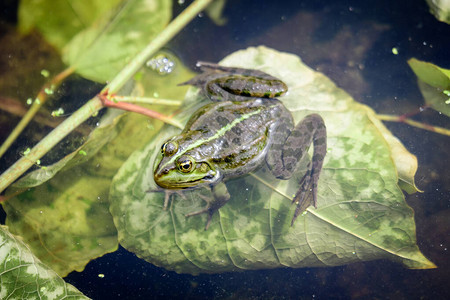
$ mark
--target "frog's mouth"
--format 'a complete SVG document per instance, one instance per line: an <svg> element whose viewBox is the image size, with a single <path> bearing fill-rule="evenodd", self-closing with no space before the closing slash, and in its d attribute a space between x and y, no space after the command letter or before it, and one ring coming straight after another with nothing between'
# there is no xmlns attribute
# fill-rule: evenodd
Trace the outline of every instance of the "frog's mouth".
<svg viewBox="0 0 450 300"><path fill-rule="evenodd" d="M220 176L219 172L213 170L209 170L207 173L203 173L199 174L195 172L188 174L184 174L179 172L175 172L166 174L155 174L154 177L155 183L159 186L166 189L185 189L198 187L203 186L209 184L213 184L219 180Z"/></svg>

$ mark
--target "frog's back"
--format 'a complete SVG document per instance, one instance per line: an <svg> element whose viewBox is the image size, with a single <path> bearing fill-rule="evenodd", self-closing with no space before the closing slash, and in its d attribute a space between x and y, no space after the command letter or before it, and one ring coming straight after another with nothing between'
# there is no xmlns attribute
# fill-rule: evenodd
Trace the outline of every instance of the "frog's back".
<svg viewBox="0 0 450 300"><path fill-rule="evenodd" d="M208 161L213 163L222 170L223 174L227 176L239 176L249 172L261 163L261 159L265 156L269 140L269 129L279 113L280 101L272 99L253 99L245 102L234 102L228 101L211 103L198 110L191 118L180 137L179 144L187 150L186 154L194 157L196 161ZM191 146L195 143L195 147Z"/></svg>

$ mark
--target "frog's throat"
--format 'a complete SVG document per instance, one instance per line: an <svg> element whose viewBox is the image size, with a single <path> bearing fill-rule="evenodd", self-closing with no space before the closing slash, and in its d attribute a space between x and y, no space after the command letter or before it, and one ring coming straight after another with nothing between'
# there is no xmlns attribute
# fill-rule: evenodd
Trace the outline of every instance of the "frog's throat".
<svg viewBox="0 0 450 300"><path fill-rule="evenodd" d="M231 129L238 124L244 120L250 118L251 116L259 114L262 110L261 108L255 111L245 114L241 115L240 118L234 119L232 122L221 128L212 136L205 139L200 139L194 142L184 149L175 155L163 165L158 169L161 170L171 165L173 165L178 158L183 155L187 152L205 143L207 143L222 136Z"/></svg>

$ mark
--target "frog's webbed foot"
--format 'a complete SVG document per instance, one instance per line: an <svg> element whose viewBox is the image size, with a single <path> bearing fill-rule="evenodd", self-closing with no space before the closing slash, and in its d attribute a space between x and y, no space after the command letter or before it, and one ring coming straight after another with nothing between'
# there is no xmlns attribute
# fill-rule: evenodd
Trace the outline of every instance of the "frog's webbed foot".
<svg viewBox="0 0 450 300"><path fill-rule="evenodd" d="M317 208L317 181L318 177L315 181L315 177L312 176L311 164L309 164L308 169L306 173L303 177L300 182L300 188L296 193L293 199L292 203L296 203L296 208L291 223L292 227L298 216L304 212L311 205Z"/></svg>
<svg viewBox="0 0 450 300"><path fill-rule="evenodd" d="M211 187L211 190L213 194L213 198L208 197L200 194L199 197L203 199L207 203L206 207L198 211L190 213L185 215L185 217L189 217L206 213L208 214L207 221L205 227L205 232L209 228L212 218L215 212L219 210L230 198L230 196L224 183L220 183L215 186Z"/></svg>

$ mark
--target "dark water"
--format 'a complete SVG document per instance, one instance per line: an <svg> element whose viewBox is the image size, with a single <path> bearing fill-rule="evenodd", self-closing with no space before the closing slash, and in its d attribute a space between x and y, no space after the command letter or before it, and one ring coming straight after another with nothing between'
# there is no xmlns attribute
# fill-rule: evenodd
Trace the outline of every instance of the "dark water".
<svg viewBox="0 0 450 300"><path fill-rule="evenodd" d="M401 114L416 110L423 102L414 75L405 62L412 56L450 69L450 26L437 21L429 12L425 1L229 1L224 14L229 20L224 27L217 27L205 16L196 19L166 47L192 67L197 60L218 61L231 52L251 46L263 45L299 55L305 63L327 75L356 99L374 108L378 113ZM431 270L409 270L399 264L384 260L327 268L283 269L195 276L181 275L153 266L121 248L117 252L106 255L88 264L85 271L72 273L65 279L93 299L152 299L156 298L221 299L450 299L449 227L450 221L449 171L448 152L450 141L448 137L396 123L386 123L388 127L418 159L420 166L415 180L424 193L407 196L407 203L414 208L419 248L439 268ZM449 127L448 118L428 109L415 119L439 126ZM14 5L8 0L1 14L7 23L14 24ZM174 4L174 12L179 13L186 5ZM392 47L398 48L400 55L392 55ZM97 275L104 274L104 279Z"/></svg>

